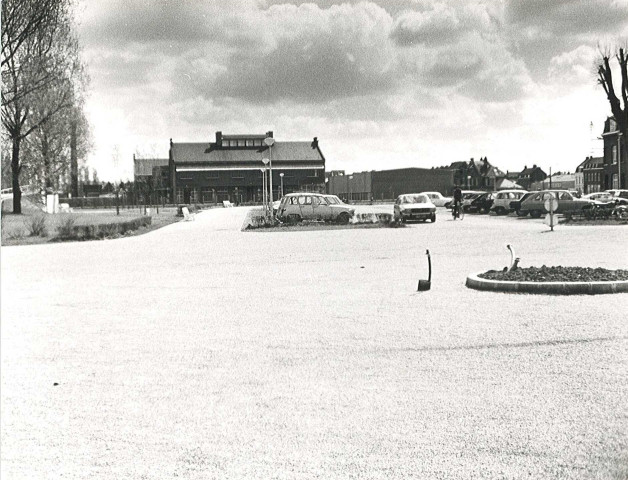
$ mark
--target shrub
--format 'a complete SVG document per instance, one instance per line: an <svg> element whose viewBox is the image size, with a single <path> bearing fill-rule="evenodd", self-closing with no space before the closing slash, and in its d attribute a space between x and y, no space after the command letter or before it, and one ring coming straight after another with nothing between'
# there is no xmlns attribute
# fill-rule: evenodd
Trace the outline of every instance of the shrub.
<svg viewBox="0 0 628 480"><path fill-rule="evenodd" d="M118 235L120 230L119 227L120 224L114 223L110 223L112 224L106 224L100 225L99 234L102 238L107 238L114 237Z"/></svg>
<svg viewBox="0 0 628 480"><path fill-rule="evenodd" d="M61 238L72 238L74 233L75 219L71 217L67 217L57 228L58 236Z"/></svg>
<svg viewBox="0 0 628 480"><path fill-rule="evenodd" d="M6 235L7 239L17 240L21 239L25 236L25 232L20 228L16 228L15 230L11 231L9 231Z"/></svg>
<svg viewBox="0 0 628 480"><path fill-rule="evenodd" d="M43 237L47 236L46 219L44 215L35 215L26 220L26 226L30 236L41 236Z"/></svg>

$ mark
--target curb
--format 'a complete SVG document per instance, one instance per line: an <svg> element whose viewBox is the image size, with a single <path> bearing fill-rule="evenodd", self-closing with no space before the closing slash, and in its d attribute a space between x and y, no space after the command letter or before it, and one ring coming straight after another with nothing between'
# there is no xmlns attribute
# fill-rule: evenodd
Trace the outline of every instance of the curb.
<svg viewBox="0 0 628 480"><path fill-rule="evenodd" d="M628 281L610 281L588 282L530 282L500 281L481 278L478 275L486 272L477 272L479 273L469 275L466 280L466 287L478 290L501 292L542 294L559 295L568 295L624 293L628 292Z"/></svg>

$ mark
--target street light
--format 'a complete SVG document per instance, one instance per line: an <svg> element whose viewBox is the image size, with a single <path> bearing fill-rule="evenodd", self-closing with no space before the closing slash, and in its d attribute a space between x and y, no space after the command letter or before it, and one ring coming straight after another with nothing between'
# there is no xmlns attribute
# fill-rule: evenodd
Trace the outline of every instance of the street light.
<svg viewBox="0 0 628 480"><path fill-rule="evenodd" d="M264 165L264 168L262 169L263 173L263 182L264 198L263 197L264 208L267 215L268 212L268 198L267 188L266 183L267 185L266 175L267 165L269 164L270 160L267 158L263 158L262 161Z"/></svg>
<svg viewBox="0 0 628 480"><path fill-rule="evenodd" d="M272 146L274 143L274 137L268 137L264 139L265 146L266 144L269 148L269 170L270 168L269 175L269 203L270 213L271 217L274 216L273 208L272 207L273 201L272 178Z"/></svg>
<svg viewBox="0 0 628 480"><path fill-rule="evenodd" d="M283 181L284 173L282 173L284 172L280 173L281 190L281 197L285 196L284 195L283 185Z"/></svg>

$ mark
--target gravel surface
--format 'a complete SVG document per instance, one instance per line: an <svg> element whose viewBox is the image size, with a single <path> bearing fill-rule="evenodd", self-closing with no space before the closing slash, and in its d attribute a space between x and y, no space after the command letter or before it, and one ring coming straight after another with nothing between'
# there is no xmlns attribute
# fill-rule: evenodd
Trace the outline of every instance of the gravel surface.
<svg viewBox="0 0 628 480"><path fill-rule="evenodd" d="M506 244L514 245L523 267L546 264L628 269L628 227L556 227L554 233L540 220L470 215L455 223L440 208L436 224L414 224L402 229L354 229L290 232L240 232L246 209L237 207L199 212L194 222L179 222L141 236L112 240L1 248L1 479L253 479L407 479L624 479L628 477L628 295L557 297L484 292L464 287L469 273L505 267L511 259ZM431 251L433 270L431 291L416 293L418 279L427 279L426 248Z"/></svg>
<svg viewBox="0 0 628 480"><path fill-rule="evenodd" d="M605 281L628 281L628 270L609 270L604 268L547 266L544 265L540 267L519 268L508 272L492 270L486 272L478 275L479 277L492 280L515 281L542 282L582 282Z"/></svg>

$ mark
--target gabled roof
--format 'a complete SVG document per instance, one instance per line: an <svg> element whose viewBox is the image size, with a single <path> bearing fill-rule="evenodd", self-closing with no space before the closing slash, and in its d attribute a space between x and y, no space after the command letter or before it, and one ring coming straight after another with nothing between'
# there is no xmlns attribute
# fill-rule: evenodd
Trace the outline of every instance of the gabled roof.
<svg viewBox="0 0 628 480"><path fill-rule="evenodd" d="M534 167L529 167L525 168L521 171L520 175L529 175L534 172L538 170L542 170L541 168L537 166L532 166Z"/></svg>
<svg viewBox="0 0 628 480"><path fill-rule="evenodd" d="M172 143L172 156L175 164L188 163L228 163L257 162L262 163L262 159L269 158L269 151L268 147L241 148L237 147L221 148L211 143ZM275 143L272 147L272 161L323 162L324 158L318 148L313 148L311 141L283 141Z"/></svg>
<svg viewBox="0 0 628 480"><path fill-rule="evenodd" d="M162 166L166 166L170 163L168 158L134 158L134 176L148 176L152 175L153 171L153 167Z"/></svg>
<svg viewBox="0 0 628 480"><path fill-rule="evenodd" d="M452 162L449 168L452 169L457 169L464 168L468 167L468 163L465 161L458 161L456 162Z"/></svg>

